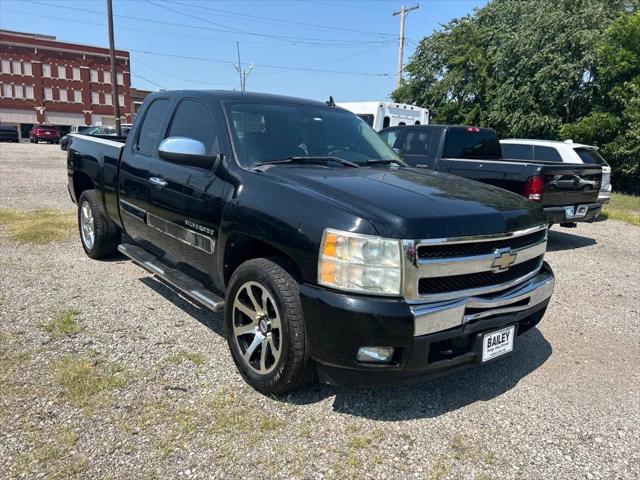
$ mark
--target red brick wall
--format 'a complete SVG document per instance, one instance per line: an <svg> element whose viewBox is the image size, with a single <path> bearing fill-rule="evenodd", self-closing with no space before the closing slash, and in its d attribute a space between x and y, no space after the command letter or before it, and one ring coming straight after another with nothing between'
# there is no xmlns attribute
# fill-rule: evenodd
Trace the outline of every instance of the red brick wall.
<svg viewBox="0 0 640 480"><path fill-rule="evenodd" d="M0 84L29 85L34 87L34 100L24 99L0 98L0 108L27 110L32 112L37 108L39 122L44 122L44 112L73 113L84 114L85 124L91 124L91 114L113 116L113 105L105 105L104 94L112 92L111 83L104 83L104 71L111 71L108 49L83 45L66 43L48 39L37 38L0 32L0 60L16 60L32 63L32 76L10 74L4 72L0 73ZM120 105L120 113L123 122L131 122L130 60L128 52L117 50L117 71L123 74L123 85L118 85L118 93L124 96L124 101ZM42 78L42 64L50 64L52 78ZM99 92L101 105L91 105L91 92ZM50 87L53 91L53 100L44 100L44 87ZM98 71L98 83L90 82L90 68ZM60 88L67 89L68 97L66 102L60 102ZM57 78L59 65L66 68L66 79ZM75 103L74 90L80 90L82 94L82 103ZM80 80L73 80L73 67L80 67Z"/></svg>

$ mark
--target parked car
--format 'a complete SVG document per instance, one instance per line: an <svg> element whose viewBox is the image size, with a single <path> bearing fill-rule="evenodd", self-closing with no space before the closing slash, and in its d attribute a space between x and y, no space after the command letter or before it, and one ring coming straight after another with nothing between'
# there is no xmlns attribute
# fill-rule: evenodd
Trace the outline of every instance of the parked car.
<svg viewBox="0 0 640 480"><path fill-rule="evenodd" d="M598 201L598 191L601 185L602 169L601 165L567 164L547 161L511 159L503 155L496 132L492 129L469 126L427 125L388 128L380 132L381 137L391 146L402 153L405 161L412 166L453 174L491 184L522 195L526 198L543 206L549 224L557 223L562 226L573 227L579 222L593 221L600 213L602 206ZM590 185L591 189L575 188L576 184L583 186Z"/></svg>
<svg viewBox="0 0 640 480"><path fill-rule="evenodd" d="M247 382L263 393L282 393L300 387L317 375L328 384L379 384L409 382L489 362L512 351L520 335L540 322L553 292L555 275L543 260L547 241L546 219L539 205L505 190L453 176L408 168L371 128L353 114L335 106L308 100L243 92L181 91L153 93L146 98L126 142L74 134L68 153L68 189L77 206L81 246L90 258L108 257L118 250L189 298L214 311L224 311L225 333L234 362Z"/></svg>
<svg viewBox="0 0 640 480"><path fill-rule="evenodd" d="M523 139L506 139L500 141L503 154L506 158L525 160L535 160L561 162L575 164L600 165L602 169L602 178L597 201L603 205L609 202L612 190L610 181L611 177L611 168L599 152L599 148L595 146L580 144L569 141L558 141Z"/></svg>
<svg viewBox="0 0 640 480"><path fill-rule="evenodd" d="M86 130L95 127L92 125L75 125L73 126L72 126L69 133L82 133Z"/></svg>
<svg viewBox="0 0 640 480"><path fill-rule="evenodd" d="M60 133L59 129L55 125L43 124L35 124L31 130L29 134L31 144L32 143L37 143L41 141L48 143L59 143L60 139Z"/></svg>
<svg viewBox="0 0 640 480"><path fill-rule="evenodd" d="M15 126L0 126L0 142L19 142L19 134Z"/></svg>
<svg viewBox="0 0 640 480"><path fill-rule="evenodd" d="M84 135L88 135L100 137L104 136L107 137L112 137L116 136L116 132L115 127L105 126L90 126L77 133ZM63 136L60 140L60 148L65 151L67 150L72 137L70 132L70 134Z"/></svg>

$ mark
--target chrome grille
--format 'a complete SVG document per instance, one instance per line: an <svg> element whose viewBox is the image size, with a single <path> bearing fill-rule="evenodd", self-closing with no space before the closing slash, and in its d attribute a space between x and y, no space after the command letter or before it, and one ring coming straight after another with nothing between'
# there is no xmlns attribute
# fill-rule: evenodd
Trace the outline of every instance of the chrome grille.
<svg viewBox="0 0 640 480"><path fill-rule="evenodd" d="M423 259L458 257L487 254L492 253L497 249L504 248L518 249L534 245L543 241L546 239L546 230L541 230L531 234L503 239L480 242L433 245L423 245L418 248L418 258Z"/></svg>
<svg viewBox="0 0 640 480"><path fill-rule="evenodd" d="M515 265L503 272L495 273L491 271L443 277L421 278L418 287L420 295L426 295L439 294L493 286L516 280L533 272L538 270L542 263L542 256Z"/></svg>
<svg viewBox="0 0 640 480"><path fill-rule="evenodd" d="M519 284L535 276L542 266L547 240L547 232L546 225L539 226L505 234L450 238L446 239L404 240L403 245L405 258L403 291L405 299L414 303L454 299L472 295L482 295L503 290Z"/></svg>

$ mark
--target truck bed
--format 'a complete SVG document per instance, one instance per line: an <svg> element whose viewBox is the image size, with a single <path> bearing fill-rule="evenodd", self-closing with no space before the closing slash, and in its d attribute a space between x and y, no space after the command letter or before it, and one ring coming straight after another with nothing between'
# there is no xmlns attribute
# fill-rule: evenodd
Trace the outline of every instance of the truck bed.
<svg viewBox="0 0 640 480"><path fill-rule="evenodd" d="M499 160L443 158L437 161L438 170L491 184L521 194L528 178L537 175L542 175L544 179L544 192L540 201L543 207L563 206L577 204L585 204L597 202L603 169L598 165L589 165L503 159Z"/></svg>
<svg viewBox="0 0 640 480"><path fill-rule="evenodd" d="M69 189L73 201L77 203L78 199L73 188L74 183L71 179L75 170L82 172L93 184L100 193L98 200L109 217L119 224L119 217L116 197L119 161L124 148L126 137L91 136L79 134L70 134L71 139L68 146L67 165L68 175L70 176Z"/></svg>

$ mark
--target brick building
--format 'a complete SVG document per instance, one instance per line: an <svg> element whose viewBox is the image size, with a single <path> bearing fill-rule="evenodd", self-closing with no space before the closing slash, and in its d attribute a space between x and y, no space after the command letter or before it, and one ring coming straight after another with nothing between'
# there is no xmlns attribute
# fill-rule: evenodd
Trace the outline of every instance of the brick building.
<svg viewBox="0 0 640 480"><path fill-rule="evenodd" d="M0 30L0 125L19 125L22 136L26 136L34 123L45 123L57 125L66 130L73 125L115 125L113 103L109 49L94 46L62 42L52 36ZM116 55L119 101L122 123L131 122L131 116L130 57L127 51L117 50Z"/></svg>
<svg viewBox="0 0 640 480"><path fill-rule="evenodd" d="M146 90L138 89L131 87L131 112L134 119L141 107L145 99L148 95L153 92Z"/></svg>

